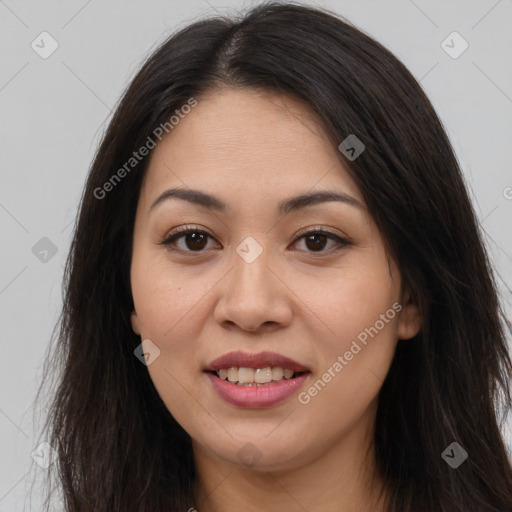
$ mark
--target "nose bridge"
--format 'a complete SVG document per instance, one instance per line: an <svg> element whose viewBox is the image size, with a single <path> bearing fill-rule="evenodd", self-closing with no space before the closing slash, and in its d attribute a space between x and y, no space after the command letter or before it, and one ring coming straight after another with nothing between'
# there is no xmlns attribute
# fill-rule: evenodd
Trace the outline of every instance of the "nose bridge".
<svg viewBox="0 0 512 512"><path fill-rule="evenodd" d="M267 239L266 241L260 238L261 243L251 236L247 236L242 241L235 249L235 254L233 257L233 271L232 284L234 286L232 291L240 296L244 301L247 295L254 297L258 297L268 299L272 294L271 292L275 284L271 281L277 279L268 267L271 265L271 249Z"/></svg>

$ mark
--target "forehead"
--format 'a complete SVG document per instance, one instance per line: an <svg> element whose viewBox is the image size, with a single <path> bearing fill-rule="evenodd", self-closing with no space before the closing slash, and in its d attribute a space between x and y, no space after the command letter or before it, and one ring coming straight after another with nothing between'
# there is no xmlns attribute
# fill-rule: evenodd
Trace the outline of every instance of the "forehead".
<svg viewBox="0 0 512 512"><path fill-rule="evenodd" d="M268 91L259 91L248 89L222 89L197 98L197 104L154 149L143 183L141 199L148 201L167 187L182 186L193 188L206 188L217 195L227 197L237 194L243 197L268 201L271 195L287 195L296 191L301 194L317 185L322 188L333 186L363 201L362 197L357 187L341 163L337 148L329 139L323 129L320 120L308 106L293 98Z"/></svg>

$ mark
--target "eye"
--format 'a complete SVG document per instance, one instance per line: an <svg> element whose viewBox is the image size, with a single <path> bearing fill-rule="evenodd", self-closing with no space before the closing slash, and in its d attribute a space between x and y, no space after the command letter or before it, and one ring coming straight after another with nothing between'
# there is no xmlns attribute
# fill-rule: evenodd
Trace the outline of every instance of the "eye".
<svg viewBox="0 0 512 512"><path fill-rule="evenodd" d="M353 243L346 239L340 236L321 228L313 228L308 231L303 233L297 238L295 244L299 241L304 241L304 245L309 249L305 252L320 253L329 253L338 251L347 246L353 245ZM329 250L323 250L330 240L333 244Z"/></svg>
<svg viewBox="0 0 512 512"><path fill-rule="evenodd" d="M159 245L163 245L168 246L169 250L176 250L184 252L201 252L207 246L208 238L214 238L203 230L193 227L185 226L175 230L168 235ZM342 249L343 247L353 245L350 241L340 236L320 228L316 228L301 234L295 241L294 244L303 240L307 249L306 252L318 253L333 252ZM334 251L329 250L327 251L323 250L329 241L334 243ZM178 241L183 241L181 248L179 246Z"/></svg>
<svg viewBox="0 0 512 512"><path fill-rule="evenodd" d="M166 245L171 250L179 250L183 252L200 252L207 244L207 237L213 238L206 232L200 229L188 226L179 228L169 234L159 245ZM175 248L177 241L181 241L182 238L184 242L185 248L181 247Z"/></svg>

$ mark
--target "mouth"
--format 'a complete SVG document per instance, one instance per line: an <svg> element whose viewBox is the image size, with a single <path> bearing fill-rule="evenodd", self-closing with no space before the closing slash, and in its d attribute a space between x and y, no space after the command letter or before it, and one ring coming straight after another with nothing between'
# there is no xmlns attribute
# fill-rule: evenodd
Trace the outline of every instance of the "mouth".
<svg viewBox="0 0 512 512"><path fill-rule="evenodd" d="M283 402L301 387L311 373L310 369L295 361L279 354L268 352L253 354L245 352L232 352L214 360L204 371L209 376L215 390L223 400L238 407L253 408L267 407Z"/></svg>

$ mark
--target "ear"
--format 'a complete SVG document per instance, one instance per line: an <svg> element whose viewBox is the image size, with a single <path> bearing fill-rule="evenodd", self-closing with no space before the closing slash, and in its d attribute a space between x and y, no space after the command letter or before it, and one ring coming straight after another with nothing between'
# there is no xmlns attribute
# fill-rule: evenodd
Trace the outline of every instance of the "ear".
<svg viewBox="0 0 512 512"><path fill-rule="evenodd" d="M405 340L410 339L417 335L421 328L422 320L418 306L412 301L409 291L405 290L402 296L402 309L400 312L398 323L398 338Z"/></svg>
<svg viewBox="0 0 512 512"><path fill-rule="evenodd" d="M140 331L138 317L136 312L135 309L134 309L131 314L131 319L130 317L132 328L135 334L140 335Z"/></svg>

